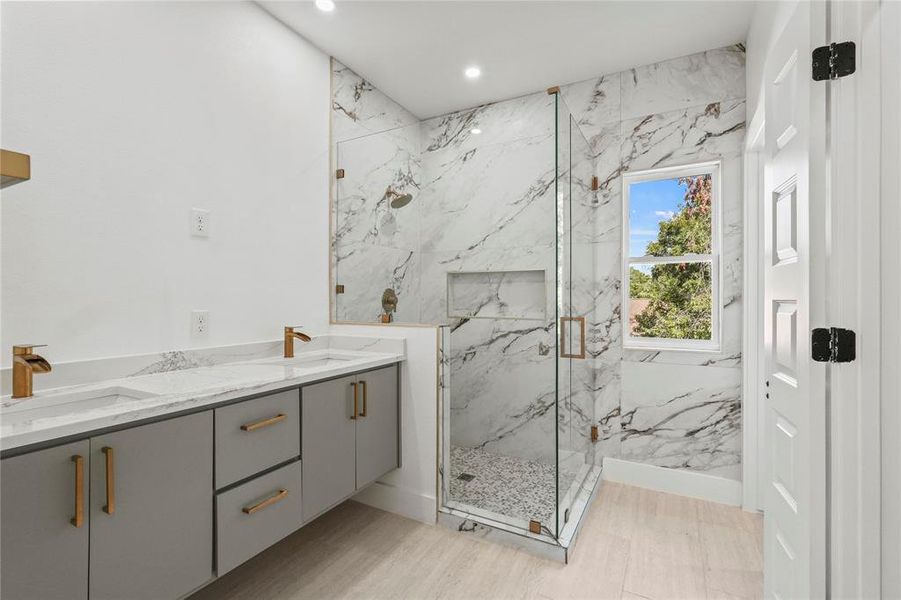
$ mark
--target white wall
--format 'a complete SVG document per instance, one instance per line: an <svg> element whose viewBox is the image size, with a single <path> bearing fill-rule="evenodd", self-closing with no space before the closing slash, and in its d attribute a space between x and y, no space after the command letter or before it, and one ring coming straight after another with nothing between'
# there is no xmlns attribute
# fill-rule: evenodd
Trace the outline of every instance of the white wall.
<svg viewBox="0 0 901 600"><path fill-rule="evenodd" d="M2 3L2 147L32 154L33 180L2 191L2 366L9 366L9 346L24 342L51 344L42 353L50 362L277 339L281 325L303 323L316 332L328 323L328 154L329 58L253 4L222 2L174 3ZM191 238L189 231L190 207L211 209L211 238ZM210 310L210 333L201 339L190 336L190 310Z"/></svg>
<svg viewBox="0 0 901 600"><path fill-rule="evenodd" d="M798 0L780 0L757 2L754 11L746 42L747 119L750 123L759 105L762 106L764 67L766 57L773 44L783 29L798 3Z"/></svg>
<svg viewBox="0 0 901 600"><path fill-rule="evenodd" d="M437 441L438 437L437 366L438 329L434 327L332 325L331 332L343 335L366 335L384 338L405 338L407 358L401 369L401 468L390 473L355 497L358 501L411 518L434 524L437 514Z"/></svg>

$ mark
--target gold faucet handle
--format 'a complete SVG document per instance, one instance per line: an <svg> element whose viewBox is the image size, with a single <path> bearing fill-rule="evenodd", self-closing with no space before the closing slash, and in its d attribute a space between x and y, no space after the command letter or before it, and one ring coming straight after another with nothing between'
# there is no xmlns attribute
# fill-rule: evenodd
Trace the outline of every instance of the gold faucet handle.
<svg viewBox="0 0 901 600"><path fill-rule="evenodd" d="M292 326L285 326L285 329L290 330L292 330L304 327L304 325L294 325Z"/></svg>
<svg viewBox="0 0 901 600"><path fill-rule="evenodd" d="M21 344L13 346L13 355L24 355L31 354L35 348L40 348L49 346L46 344Z"/></svg>

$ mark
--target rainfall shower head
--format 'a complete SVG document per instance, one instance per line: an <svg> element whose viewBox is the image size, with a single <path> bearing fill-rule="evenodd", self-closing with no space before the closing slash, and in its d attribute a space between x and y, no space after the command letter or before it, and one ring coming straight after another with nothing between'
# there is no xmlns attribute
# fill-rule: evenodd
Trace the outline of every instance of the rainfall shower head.
<svg viewBox="0 0 901 600"><path fill-rule="evenodd" d="M386 197L391 198L390 203L390 207L396 209L401 208L410 203L412 199L412 195L408 193L406 194L401 194L389 188L386 192Z"/></svg>

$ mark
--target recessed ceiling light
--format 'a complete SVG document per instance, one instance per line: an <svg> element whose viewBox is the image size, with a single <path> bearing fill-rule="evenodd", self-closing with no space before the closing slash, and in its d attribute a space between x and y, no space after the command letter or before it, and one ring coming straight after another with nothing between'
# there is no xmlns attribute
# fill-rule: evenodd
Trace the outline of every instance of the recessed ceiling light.
<svg viewBox="0 0 901 600"><path fill-rule="evenodd" d="M335 4L333 0L315 0L315 4L318 9L324 12L332 12L335 8Z"/></svg>
<svg viewBox="0 0 901 600"><path fill-rule="evenodd" d="M474 128L470 130L470 133L476 135L480 134L483 131L479 128Z"/></svg>
<svg viewBox="0 0 901 600"><path fill-rule="evenodd" d="M481 74L481 69L476 66L470 66L465 69L464 73L467 78L472 79L478 78Z"/></svg>

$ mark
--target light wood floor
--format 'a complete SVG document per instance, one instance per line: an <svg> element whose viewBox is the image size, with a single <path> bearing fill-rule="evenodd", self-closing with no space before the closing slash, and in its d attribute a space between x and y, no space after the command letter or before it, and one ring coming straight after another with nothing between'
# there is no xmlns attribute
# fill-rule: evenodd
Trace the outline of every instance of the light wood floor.
<svg viewBox="0 0 901 600"><path fill-rule="evenodd" d="M353 502L343 504L199 592L191 600L355 598L379 599L614 598L635 599L646 598L759 598L762 594L762 518L732 507L606 482L589 511L569 566L541 559L519 550L479 540L439 526L429 526Z"/></svg>

